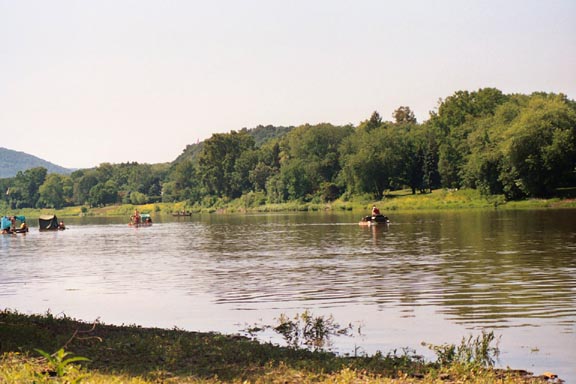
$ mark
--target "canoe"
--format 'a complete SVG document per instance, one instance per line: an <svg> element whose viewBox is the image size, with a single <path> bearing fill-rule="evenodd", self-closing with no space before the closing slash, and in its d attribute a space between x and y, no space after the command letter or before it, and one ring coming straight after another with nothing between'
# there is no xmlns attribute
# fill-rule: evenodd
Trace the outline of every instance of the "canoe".
<svg viewBox="0 0 576 384"><path fill-rule="evenodd" d="M137 228L142 227L148 227L152 226L152 223L150 222L144 222L140 223L130 223L128 224L129 226Z"/></svg>
<svg viewBox="0 0 576 384"><path fill-rule="evenodd" d="M137 221L133 215L130 219L129 226L138 228L139 227L147 227L152 226L152 220L150 214L140 214Z"/></svg>
<svg viewBox="0 0 576 384"><path fill-rule="evenodd" d="M57 215L42 215L38 217L39 225L39 231L43 232L44 231L54 231L63 230L66 228L63 222L58 220Z"/></svg>
<svg viewBox="0 0 576 384"><path fill-rule="evenodd" d="M2 216L0 219L0 229L2 234L6 234L27 233L28 231L28 227L25 216L19 215L13 216Z"/></svg>
<svg viewBox="0 0 576 384"><path fill-rule="evenodd" d="M371 216L366 216L361 219L359 223L359 225L364 226L368 226L382 224L387 224L390 222L388 217L380 214L379 215Z"/></svg>

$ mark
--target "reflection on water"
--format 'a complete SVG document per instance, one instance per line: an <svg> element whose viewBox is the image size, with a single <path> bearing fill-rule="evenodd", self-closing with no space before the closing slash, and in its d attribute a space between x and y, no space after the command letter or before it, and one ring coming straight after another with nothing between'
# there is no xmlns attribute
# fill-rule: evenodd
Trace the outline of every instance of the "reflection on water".
<svg viewBox="0 0 576 384"><path fill-rule="evenodd" d="M362 321L366 338L358 343L372 350L416 345L421 341L454 342L471 330L495 329L510 340L509 362L557 370L576 376L568 361L575 359L576 289L576 221L573 211L502 212L449 212L394 215L389 226L361 227L356 224L357 218L348 214L202 216L176 220L161 217L152 228L131 229L121 221L68 220L69 231L39 234L34 227L27 236L0 236L0 307L14 308L24 312L64 312L68 315L90 320L100 316L105 322L128 323L230 332L237 331L241 322L271 321L282 312L310 310L334 314L338 321ZM530 350L549 347L549 354L534 357Z"/></svg>

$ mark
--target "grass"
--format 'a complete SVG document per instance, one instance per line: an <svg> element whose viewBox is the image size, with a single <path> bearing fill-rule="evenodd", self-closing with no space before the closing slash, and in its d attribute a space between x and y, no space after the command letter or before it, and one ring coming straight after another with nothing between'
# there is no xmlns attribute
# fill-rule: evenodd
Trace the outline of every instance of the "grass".
<svg viewBox="0 0 576 384"><path fill-rule="evenodd" d="M25 315L5 310L0 312L0 383L204 383L409 383L467 382L472 383L517 383L536 382L540 380L522 371L496 370L474 362L454 362L450 364L427 363L416 355L390 353L386 355L379 353L372 356L343 357L326 352L276 346L268 343L262 343L240 336L192 332L175 329L170 330L135 326L112 326L99 323L87 324L64 316L42 315ZM52 355L42 351L56 351Z"/></svg>

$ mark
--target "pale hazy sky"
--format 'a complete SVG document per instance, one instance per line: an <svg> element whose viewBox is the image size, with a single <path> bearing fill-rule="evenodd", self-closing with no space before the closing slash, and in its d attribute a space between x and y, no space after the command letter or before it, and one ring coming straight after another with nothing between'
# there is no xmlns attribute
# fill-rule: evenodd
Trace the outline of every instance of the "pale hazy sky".
<svg viewBox="0 0 576 384"><path fill-rule="evenodd" d="M0 146L29 153L65 167L92 167L104 162L128 162L152 163L173 161L190 144L215 134L264 125L298 125L306 123L357 124L377 111L388 121L396 108L404 104L414 110L419 121L426 120L438 101L456 92L494 86L506 93L561 92L576 100L576 0L397 0L202 0L0 0Z"/></svg>

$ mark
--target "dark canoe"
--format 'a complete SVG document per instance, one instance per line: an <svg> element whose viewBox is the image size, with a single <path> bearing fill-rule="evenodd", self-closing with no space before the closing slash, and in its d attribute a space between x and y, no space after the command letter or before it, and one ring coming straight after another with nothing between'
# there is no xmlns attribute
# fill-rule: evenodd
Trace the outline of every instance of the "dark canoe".
<svg viewBox="0 0 576 384"><path fill-rule="evenodd" d="M39 231L53 231L64 230L66 226L60 224L56 215L42 215L38 217L39 227Z"/></svg>
<svg viewBox="0 0 576 384"><path fill-rule="evenodd" d="M381 214L373 216L367 216L363 217L359 223L359 225L368 225L366 226L381 224L387 224L390 222L388 217Z"/></svg>

